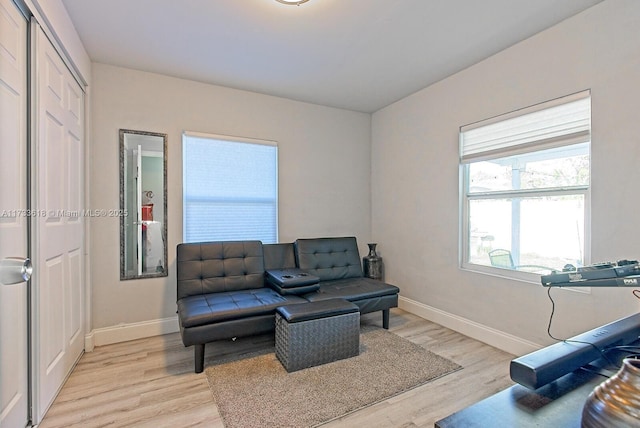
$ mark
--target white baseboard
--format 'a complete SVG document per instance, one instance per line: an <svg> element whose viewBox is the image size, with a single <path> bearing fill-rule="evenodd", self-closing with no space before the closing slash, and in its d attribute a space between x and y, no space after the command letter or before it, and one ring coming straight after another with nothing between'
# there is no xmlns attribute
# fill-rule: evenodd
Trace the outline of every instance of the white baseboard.
<svg viewBox="0 0 640 428"><path fill-rule="evenodd" d="M109 327L94 329L85 336L85 351L90 352L96 346L106 345L165 334L179 332L179 326L177 316L167 318L128 324L122 324Z"/></svg>
<svg viewBox="0 0 640 428"><path fill-rule="evenodd" d="M481 341L509 353L516 355L523 355L538 350L544 346L527 341L512 335L483 325L459 316L441 310L405 297L399 296L399 308L477 340ZM85 335L85 352L91 352L94 347L171 333L178 332L179 328L177 316L167 318L95 329Z"/></svg>
<svg viewBox="0 0 640 428"><path fill-rule="evenodd" d="M399 308L423 318L441 325L455 331L509 353L519 356L524 355L542 348L543 346L486 326L456 315L441 310L419 302L400 296L399 299Z"/></svg>

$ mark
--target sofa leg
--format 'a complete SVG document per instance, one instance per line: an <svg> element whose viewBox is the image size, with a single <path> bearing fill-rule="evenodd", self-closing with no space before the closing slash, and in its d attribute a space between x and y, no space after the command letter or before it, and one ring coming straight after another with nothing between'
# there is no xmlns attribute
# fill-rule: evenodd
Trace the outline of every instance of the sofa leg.
<svg viewBox="0 0 640 428"><path fill-rule="evenodd" d="M383 328L388 330L389 328L390 309L384 309L382 310L383 320Z"/></svg>
<svg viewBox="0 0 640 428"><path fill-rule="evenodd" d="M204 366L204 356L205 344L196 344L195 346L194 344L195 362L195 373L199 373L203 372Z"/></svg>

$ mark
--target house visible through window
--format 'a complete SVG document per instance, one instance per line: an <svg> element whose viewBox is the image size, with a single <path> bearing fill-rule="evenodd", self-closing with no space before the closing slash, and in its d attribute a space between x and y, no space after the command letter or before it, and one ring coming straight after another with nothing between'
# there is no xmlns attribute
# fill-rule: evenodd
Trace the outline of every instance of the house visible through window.
<svg viewBox="0 0 640 428"><path fill-rule="evenodd" d="M183 135L183 242L229 241L234 240L261 240L264 244L278 242L277 213L277 147L275 142L186 132Z"/></svg>
<svg viewBox="0 0 640 428"><path fill-rule="evenodd" d="M581 266L588 261L588 218L590 175L590 134L591 113L590 93L586 91L461 128L460 134L462 191L461 206L462 212L461 251L463 267L488 272L497 272L524 279L562 269L566 265Z"/></svg>

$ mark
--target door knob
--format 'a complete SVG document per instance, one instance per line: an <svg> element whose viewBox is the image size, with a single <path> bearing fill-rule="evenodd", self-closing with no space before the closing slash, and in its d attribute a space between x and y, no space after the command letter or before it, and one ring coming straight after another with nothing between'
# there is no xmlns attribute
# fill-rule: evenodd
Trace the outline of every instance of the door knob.
<svg viewBox="0 0 640 428"><path fill-rule="evenodd" d="M0 261L0 284L9 285L24 282L29 280L33 270L31 261L29 258L9 257Z"/></svg>

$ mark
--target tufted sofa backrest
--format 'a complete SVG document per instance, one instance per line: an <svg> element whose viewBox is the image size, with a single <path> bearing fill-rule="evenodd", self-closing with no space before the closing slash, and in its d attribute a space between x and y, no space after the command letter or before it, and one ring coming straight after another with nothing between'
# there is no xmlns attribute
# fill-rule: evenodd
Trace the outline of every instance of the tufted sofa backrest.
<svg viewBox="0 0 640 428"><path fill-rule="evenodd" d="M319 277L321 281L339 279L358 277L362 277L363 275L359 253L355 236L336 238L298 239L295 243L296 260L299 268Z"/></svg>
<svg viewBox="0 0 640 428"><path fill-rule="evenodd" d="M188 296L208 293L260 288L264 287L264 270L263 249L261 241L231 241L227 242L185 243L177 245L177 300Z"/></svg>
<svg viewBox="0 0 640 428"><path fill-rule="evenodd" d="M296 268L294 245L293 243L280 243L276 244L263 244L265 270L278 269L283 269Z"/></svg>

